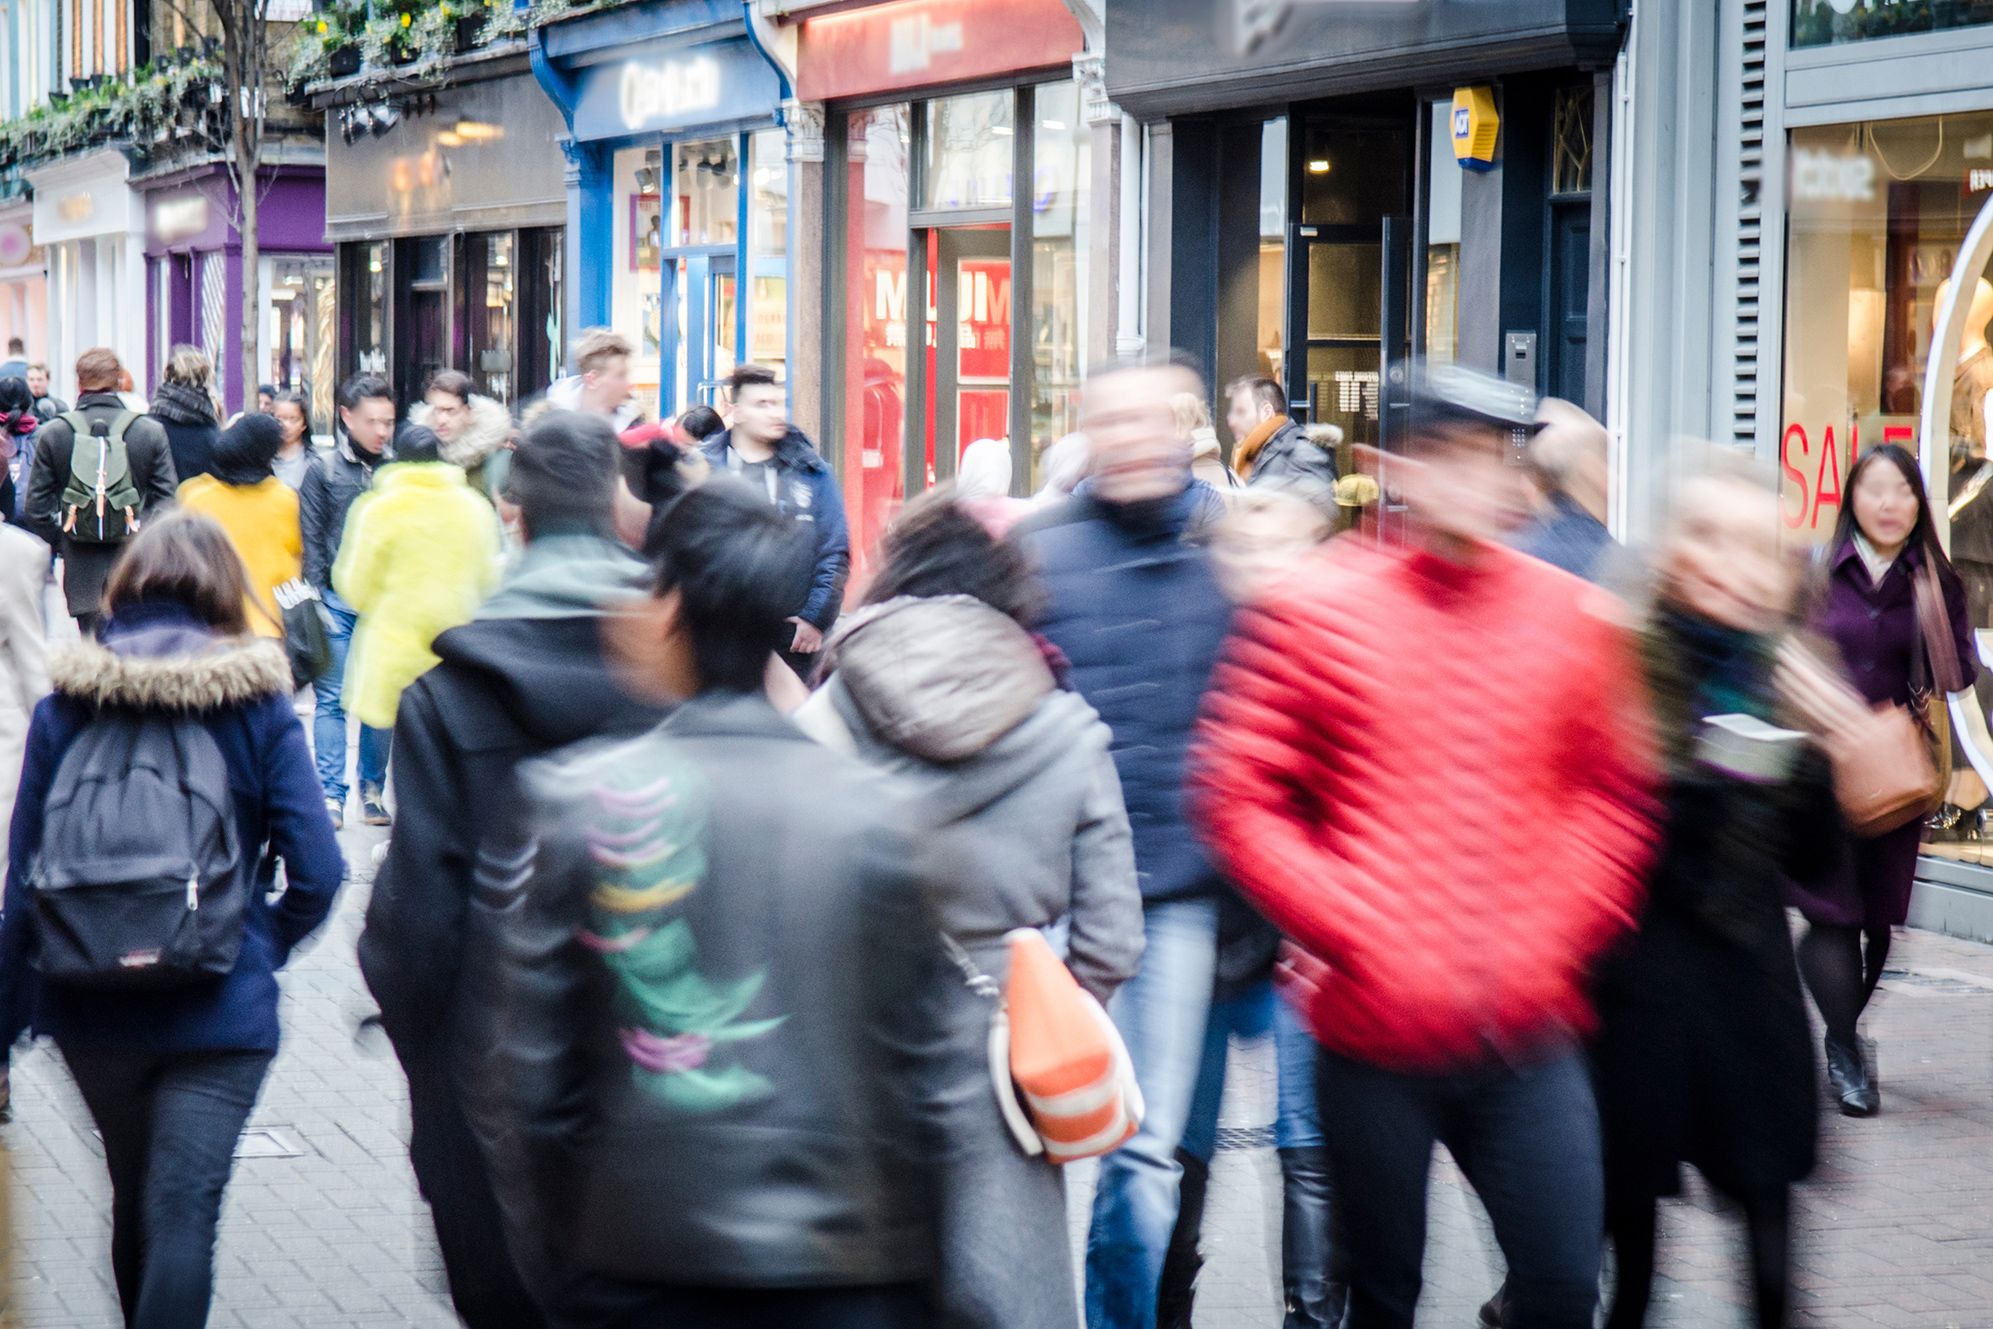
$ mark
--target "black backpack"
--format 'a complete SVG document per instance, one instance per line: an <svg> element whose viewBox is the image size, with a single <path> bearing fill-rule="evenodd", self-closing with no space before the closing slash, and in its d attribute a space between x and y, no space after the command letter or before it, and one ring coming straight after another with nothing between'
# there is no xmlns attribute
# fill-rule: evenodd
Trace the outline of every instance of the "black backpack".
<svg viewBox="0 0 1993 1329"><path fill-rule="evenodd" d="M42 846L30 871L39 969L46 982L81 988L136 990L170 988L231 973L241 946L249 890L224 757L210 733L192 716L121 710L102 710L72 743L61 761L45 808Z"/></svg>

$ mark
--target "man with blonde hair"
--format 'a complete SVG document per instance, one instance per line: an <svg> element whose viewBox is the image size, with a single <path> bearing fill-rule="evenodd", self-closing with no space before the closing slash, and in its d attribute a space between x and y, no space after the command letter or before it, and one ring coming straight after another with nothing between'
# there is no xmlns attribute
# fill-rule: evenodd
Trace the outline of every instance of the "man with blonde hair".
<svg viewBox="0 0 1993 1329"><path fill-rule="evenodd" d="M549 406L607 418L619 433L636 423L643 413L631 397L633 345L623 334L604 326L582 330L573 346L574 373L552 385L545 396Z"/></svg>
<svg viewBox="0 0 1993 1329"><path fill-rule="evenodd" d="M172 504L178 481L165 430L158 422L128 409L117 391L124 371L115 350L99 347L84 351L75 365L79 397L77 407L46 423L39 432L24 512L26 524L59 550L63 563L62 579L69 611L85 636L94 636L101 619L101 600L105 582L124 545L149 515Z"/></svg>

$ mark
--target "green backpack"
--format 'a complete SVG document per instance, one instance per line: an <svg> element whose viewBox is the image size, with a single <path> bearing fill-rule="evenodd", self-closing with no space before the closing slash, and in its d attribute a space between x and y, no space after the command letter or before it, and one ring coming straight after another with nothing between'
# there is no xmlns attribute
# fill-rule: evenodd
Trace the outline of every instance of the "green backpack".
<svg viewBox="0 0 1993 1329"><path fill-rule="evenodd" d="M63 532L73 539L91 543L120 543L138 530L141 496L132 478L125 435L138 414L123 409L107 423L101 419L94 422L81 411L73 410L58 417L70 425L73 435L69 474L61 494Z"/></svg>

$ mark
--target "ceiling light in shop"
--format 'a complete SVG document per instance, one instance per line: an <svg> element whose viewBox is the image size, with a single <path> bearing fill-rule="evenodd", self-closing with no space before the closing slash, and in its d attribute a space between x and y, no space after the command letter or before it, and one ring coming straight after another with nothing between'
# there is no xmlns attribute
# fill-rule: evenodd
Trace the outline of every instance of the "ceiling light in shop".
<svg viewBox="0 0 1993 1329"><path fill-rule="evenodd" d="M637 169L635 176L635 182L638 192L642 194L651 194L657 192L658 178L658 172L654 169L647 167Z"/></svg>
<svg viewBox="0 0 1993 1329"><path fill-rule="evenodd" d="M462 146L464 139L454 131L446 130L438 133L435 140L438 146L449 148L456 148Z"/></svg>
<svg viewBox="0 0 1993 1329"><path fill-rule="evenodd" d="M1329 173L1331 169L1331 162L1326 159L1312 159L1307 164L1307 169L1310 174L1320 175Z"/></svg>
<svg viewBox="0 0 1993 1329"><path fill-rule="evenodd" d="M466 119L458 121L454 127L454 132L465 141L476 142L493 141L504 137L504 128L498 125Z"/></svg>

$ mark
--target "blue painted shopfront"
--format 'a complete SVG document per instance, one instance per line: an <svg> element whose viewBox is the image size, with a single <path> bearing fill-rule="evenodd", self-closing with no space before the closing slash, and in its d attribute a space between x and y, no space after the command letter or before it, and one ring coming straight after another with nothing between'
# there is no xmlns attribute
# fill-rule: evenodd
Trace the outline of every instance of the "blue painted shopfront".
<svg viewBox="0 0 1993 1329"><path fill-rule="evenodd" d="M614 326L635 346L637 391L667 416L713 398L719 382L739 362L767 363L780 372L787 364L787 256L789 177L779 116L789 90L781 72L754 41L744 4L736 0L659 0L579 15L535 30L532 52L535 75L568 120L568 327Z"/></svg>

